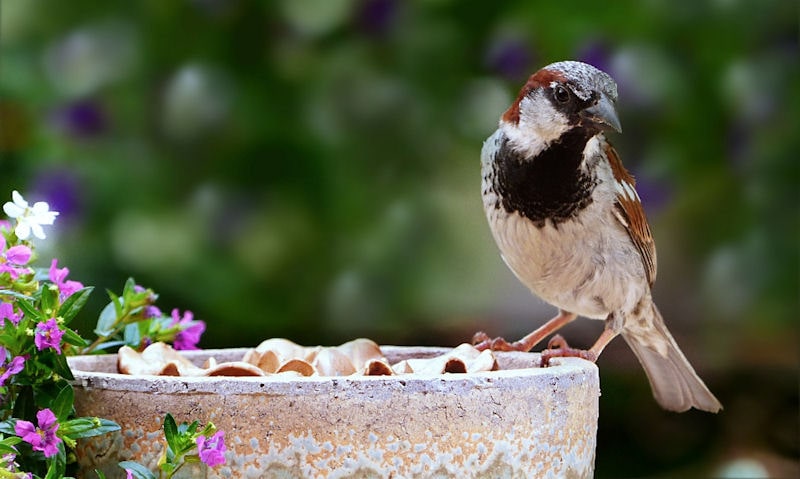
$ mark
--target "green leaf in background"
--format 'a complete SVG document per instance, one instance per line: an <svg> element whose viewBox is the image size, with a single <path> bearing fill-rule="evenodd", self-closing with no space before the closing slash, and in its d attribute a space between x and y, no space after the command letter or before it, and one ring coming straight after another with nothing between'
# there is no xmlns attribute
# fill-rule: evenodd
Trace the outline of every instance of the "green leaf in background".
<svg viewBox="0 0 800 479"><path fill-rule="evenodd" d="M117 304L118 299L116 296L112 296L112 301L106 305L100 314L96 327L94 331L97 336L102 337L106 337L112 334L114 330L114 326L119 316L118 315L121 311ZM113 292L108 294L113 295Z"/></svg>
<svg viewBox="0 0 800 479"><path fill-rule="evenodd" d="M145 328L150 322L149 320L141 321L127 325L124 330L123 342L127 345L134 348L138 347L141 341L141 337L140 330Z"/></svg>

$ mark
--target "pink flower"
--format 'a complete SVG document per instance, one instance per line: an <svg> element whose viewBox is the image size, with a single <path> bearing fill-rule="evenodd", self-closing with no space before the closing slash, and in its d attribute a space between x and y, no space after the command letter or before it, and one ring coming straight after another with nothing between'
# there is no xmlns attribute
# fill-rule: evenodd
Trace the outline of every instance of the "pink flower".
<svg viewBox="0 0 800 479"><path fill-rule="evenodd" d="M15 423L15 430L16 434L32 446L34 450L43 452L46 457L50 457L58 453L58 445L62 440L55 435L59 425L55 416L50 409L43 409L37 413L38 428L28 421L20 420Z"/></svg>
<svg viewBox="0 0 800 479"><path fill-rule="evenodd" d="M125 469L126 473L126 479L134 479L133 473L132 470L128 469Z"/></svg>
<svg viewBox="0 0 800 479"><path fill-rule="evenodd" d="M187 310L181 319L178 308L172 310L172 322L170 326L179 326L180 328L173 341L173 345L176 350L195 350L199 349L197 346L206 327L205 322L201 321L194 321L192 312Z"/></svg>
<svg viewBox="0 0 800 479"><path fill-rule="evenodd" d="M0 346L0 387L2 387L8 379L22 371L24 368L25 356L16 356L7 363L7 351L4 347Z"/></svg>
<svg viewBox="0 0 800 479"><path fill-rule="evenodd" d="M58 260L54 258L51 263L51 266L49 270L49 278L59 289L61 302L63 301L74 293L83 288L83 284L79 282L66 279L69 273L69 269L65 267L66 268L57 269Z"/></svg>
<svg viewBox="0 0 800 479"><path fill-rule="evenodd" d="M0 303L0 327L3 327L6 319L10 320L14 326L18 325L18 324L21 319L22 315L14 312L13 304L12 303Z"/></svg>
<svg viewBox="0 0 800 479"><path fill-rule="evenodd" d="M196 441L201 461L208 465L210 467L214 467L225 463L224 453L226 452L226 447L224 441L224 431L219 431L210 438L202 435L197 437Z"/></svg>
<svg viewBox="0 0 800 479"><path fill-rule="evenodd" d="M29 269L25 266L30 260L32 253L29 247L24 245L18 245L5 249L6 245L6 241L4 237L0 236L0 274L8 272L12 280L16 280L20 275L29 272Z"/></svg>
<svg viewBox="0 0 800 479"><path fill-rule="evenodd" d="M49 347L55 349L58 354L61 354L61 340L65 332L58 327L57 321L54 317L45 322L37 324L34 340L37 349L41 351Z"/></svg>

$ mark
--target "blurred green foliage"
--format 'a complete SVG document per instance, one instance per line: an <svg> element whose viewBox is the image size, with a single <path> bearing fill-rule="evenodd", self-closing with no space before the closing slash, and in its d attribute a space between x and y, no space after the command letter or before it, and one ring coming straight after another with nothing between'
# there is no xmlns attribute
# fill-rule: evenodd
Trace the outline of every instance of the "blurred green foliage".
<svg viewBox="0 0 800 479"><path fill-rule="evenodd" d="M118 291L128 275L161 293L161 308L188 308L209 324L203 347L246 346L277 335L307 344L332 343L365 335L383 343L458 344L479 328L511 337L526 332L553 312L519 286L500 261L482 214L479 189L479 149L527 76L546 63L566 59L585 60L611 73L619 82L623 134L611 138L635 175L659 245L659 277L655 295L673 332L727 408L719 417L691 413L678 417L658 411L632 355L615 342L600 361L604 380L597 472L601 477L731 474L740 455L777 474L798 471L797 393L800 274L798 27L798 2L774 0L568 2L419 0L188 0L174 1L0 0L0 197L18 188L30 201L45 200L63 214L40 254L53 254L82 282ZM564 333L589 345L600 326L581 320ZM86 311L99 311L106 299L98 291ZM760 410L761 395L771 395L769 410ZM86 332L95 319L86 316L82 323ZM748 387L755 378L763 390Z"/></svg>

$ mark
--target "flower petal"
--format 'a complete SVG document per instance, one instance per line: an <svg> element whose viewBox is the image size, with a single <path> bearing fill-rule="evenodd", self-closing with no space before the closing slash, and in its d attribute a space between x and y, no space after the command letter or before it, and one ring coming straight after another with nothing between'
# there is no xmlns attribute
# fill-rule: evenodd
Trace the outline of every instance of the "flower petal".
<svg viewBox="0 0 800 479"><path fill-rule="evenodd" d="M14 204L15 204L24 210L24 209L28 208L29 204L28 203L17 190L13 190L15 191L12 191L12 200Z"/></svg>
<svg viewBox="0 0 800 479"><path fill-rule="evenodd" d="M44 230L39 223L32 223L31 222L30 227L35 237L36 237L40 239L46 239L46 234L45 236Z"/></svg>
<svg viewBox="0 0 800 479"><path fill-rule="evenodd" d="M23 265L27 264L31 257L32 253L29 247L22 245L18 245L12 247L8 249L5 256L8 261L14 264L19 265Z"/></svg>
<svg viewBox="0 0 800 479"><path fill-rule="evenodd" d="M3 206L3 210L8 216L12 218L16 218L22 215L25 210L19 206L14 203L10 202L6 202Z"/></svg>
<svg viewBox="0 0 800 479"><path fill-rule="evenodd" d="M25 240L29 238L31 231L30 225L25 221L19 221L14 231L17 237L21 240Z"/></svg>

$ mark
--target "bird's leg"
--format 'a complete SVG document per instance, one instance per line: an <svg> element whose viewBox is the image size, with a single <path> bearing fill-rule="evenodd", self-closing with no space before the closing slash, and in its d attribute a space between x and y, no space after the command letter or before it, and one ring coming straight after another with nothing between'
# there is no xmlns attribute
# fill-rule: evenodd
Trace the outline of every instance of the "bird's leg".
<svg viewBox="0 0 800 479"><path fill-rule="evenodd" d="M479 332L474 335L472 341L477 350L483 350L490 349L496 351L521 351L525 352L529 351L544 338L575 319L578 315L560 310L559 314L537 329L519 340L511 343L500 337L492 339L488 337L485 333Z"/></svg>
<svg viewBox="0 0 800 479"><path fill-rule="evenodd" d="M548 348L541 353L541 366L545 367L549 366L550 360L555 357L579 357L590 361L595 362L604 349L611 340L619 334L609 328L604 330L593 346L588 350L583 350L572 348L568 345L565 339L560 335L556 335L548 342Z"/></svg>

